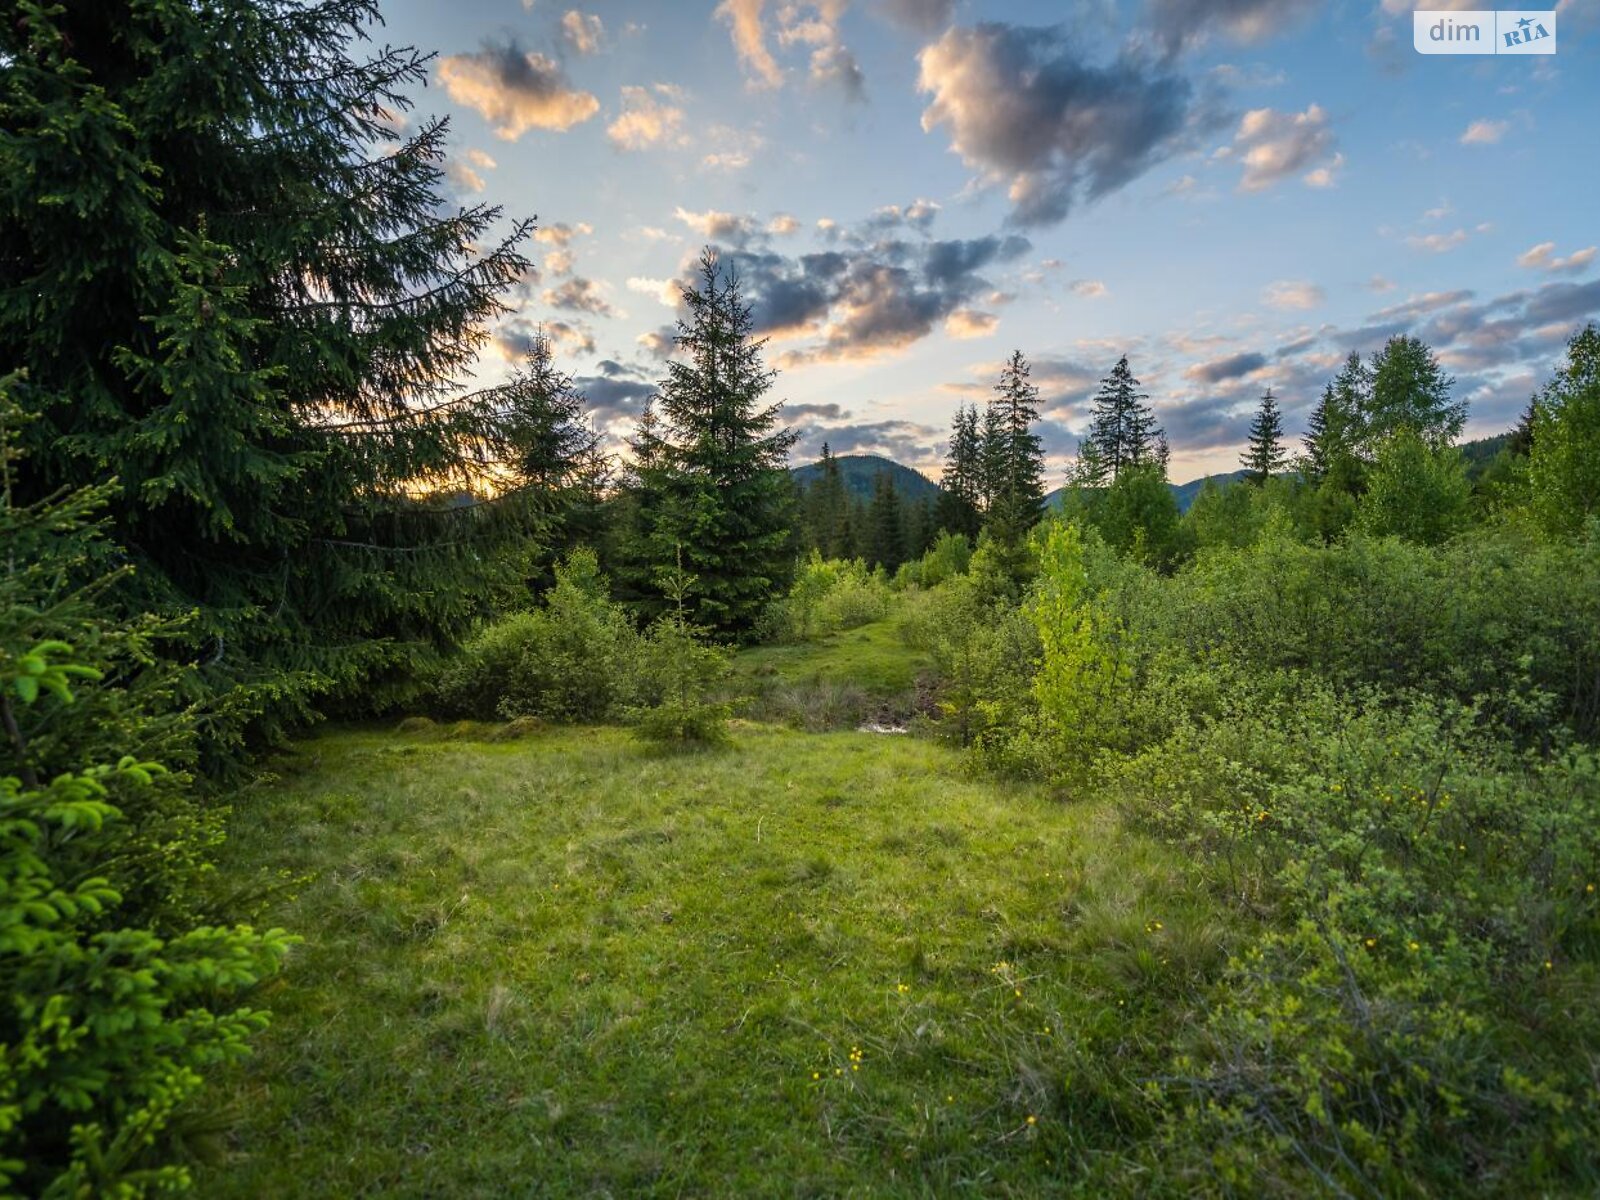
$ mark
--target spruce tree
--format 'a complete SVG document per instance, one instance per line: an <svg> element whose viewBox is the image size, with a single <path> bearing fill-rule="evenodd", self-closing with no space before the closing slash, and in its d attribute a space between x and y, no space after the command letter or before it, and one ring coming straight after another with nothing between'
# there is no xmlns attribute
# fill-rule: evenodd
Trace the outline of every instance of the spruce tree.
<svg viewBox="0 0 1600 1200"><path fill-rule="evenodd" d="M1282 445L1282 422L1275 398L1268 387L1249 429L1249 446L1240 461L1249 473L1249 480L1263 486L1274 472L1281 470L1287 457Z"/></svg>
<svg viewBox="0 0 1600 1200"><path fill-rule="evenodd" d="M522 368L504 390L501 433L510 485L554 496L575 488L585 477L593 478L597 468L599 438L587 419L587 401L569 375L559 370L554 363L552 344L542 328L534 336Z"/></svg>
<svg viewBox="0 0 1600 1200"><path fill-rule="evenodd" d="M889 573L894 573L906 558L901 499L889 472L880 472L875 478L873 495L868 510L868 524L870 532L868 559L869 565L881 566Z"/></svg>
<svg viewBox="0 0 1600 1200"><path fill-rule="evenodd" d="M427 58L409 49L362 49L378 11L373 0L151 0L135 5L17 1L0 24L0 360L29 369L19 400L34 415L19 499L117 479L112 535L137 571L121 589L127 608L194 613L187 650L220 710L208 727L221 738L253 714L302 715L323 694L371 696L375 683L463 632L504 563L490 549L513 504L461 502L497 470L499 390L462 393L460 386L509 290L525 272L526 221L495 234L501 213L493 207L446 208L441 188L448 130L440 119L399 136L394 117L411 106L405 90L425 83Z"/></svg>
<svg viewBox="0 0 1600 1200"><path fill-rule="evenodd" d="M1157 462L1165 472L1167 454L1165 434L1157 423L1146 394L1142 393L1125 354L1103 380L1094 401L1094 413L1086 439L1094 444L1094 454L1085 460L1099 476L1094 482L1115 481L1128 467Z"/></svg>
<svg viewBox="0 0 1600 1200"><path fill-rule="evenodd" d="M754 338L750 307L743 299L739 278L708 248L700 255L698 285L683 289L686 314L678 323L676 342L681 354L669 364L657 401L661 425L659 460L651 481L660 491L660 504L640 510L648 549L659 570L678 568L692 578L683 597L693 623L734 637L748 634L769 600L786 586L793 568L790 541L792 494L785 458L797 435L781 424L781 405L762 402L775 376L762 365L763 342ZM657 608L664 609L666 597L657 589Z"/></svg>
<svg viewBox="0 0 1600 1200"><path fill-rule="evenodd" d="M990 402L983 411L978 443L979 479L979 506L987 524L987 515L1003 488L1007 466L1007 440L1003 414L997 406Z"/></svg>
<svg viewBox="0 0 1600 1200"><path fill-rule="evenodd" d="M815 533L817 549L826 558L840 558L849 556L848 510L849 502L838 463L828 444L824 442L818 477L811 485L808 496L808 509Z"/></svg>
<svg viewBox="0 0 1600 1200"><path fill-rule="evenodd" d="M982 447L977 406L959 405L955 414L940 487L937 518L940 528L974 537L981 523L980 506L982 495Z"/></svg>
<svg viewBox="0 0 1600 1200"><path fill-rule="evenodd" d="M1041 518L1043 501L1043 453L1041 441L1033 428L1038 419L1038 388L1030 382L1030 366L1018 349L1006 363L990 403L990 412L998 413L999 457L995 465L995 482L986 525L996 537L1008 544L1018 544Z"/></svg>

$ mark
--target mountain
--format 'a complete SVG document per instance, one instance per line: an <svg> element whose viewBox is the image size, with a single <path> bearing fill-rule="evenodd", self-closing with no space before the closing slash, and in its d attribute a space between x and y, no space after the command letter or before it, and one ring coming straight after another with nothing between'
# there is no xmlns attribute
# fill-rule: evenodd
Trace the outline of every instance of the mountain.
<svg viewBox="0 0 1600 1200"><path fill-rule="evenodd" d="M902 498L918 501L925 497L937 497L938 486L918 471L877 455L840 455L835 457L847 494L852 497L870 500L878 475L887 471ZM801 485L810 486L821 474L821 463L812 463L791 469L792 473Z"/></svg>
<svg viewBox="0 0 1600 1200"><path fill-rule="evenodd" d="M1207 476L1181 484L1168 483L1168 487L1172 491L1180 512L1187 512L1204 484L1210 480L1219 486L1242 479L1248 474L1243 468L1234 471ZM1060 504L1066 488L1059 488L1045 496L1046 507L1054 507Z"/></svg>

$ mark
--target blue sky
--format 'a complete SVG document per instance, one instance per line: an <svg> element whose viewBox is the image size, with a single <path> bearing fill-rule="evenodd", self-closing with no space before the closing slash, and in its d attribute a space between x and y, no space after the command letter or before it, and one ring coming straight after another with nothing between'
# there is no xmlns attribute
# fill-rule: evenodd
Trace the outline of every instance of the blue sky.
<svg viewBox="0 0 1600 1200"><path fill-rule="evenodd" d="M1256 399L1271 385L1293 435L1346 352L1375 350L1390 333L1413 332L1433 344L1471 406L1470 435L1507 429L1585 318L1600 317L1600 61L1595 0L1558 8L1556 56L1420 57L1411 47L1412 9L1389 0L1317 5L1300 0L1147 0L1142 4L879 0L567 3L556 0L387 0L382 38L439 54L409 120L451 117L450 198L540 217L531 277L481 358L482 379L504 375L542 323L610 434L624 435L664 364L676 281L704 244L714 244L743 276L805 458L829 440L837 452L881 452L935 473L955 405L985 397L1004 356L1018 347L1033 361L1053 485L1072 455L1096 383L1125 352L1171 436L1175 480L1233 467Z"/></svg>

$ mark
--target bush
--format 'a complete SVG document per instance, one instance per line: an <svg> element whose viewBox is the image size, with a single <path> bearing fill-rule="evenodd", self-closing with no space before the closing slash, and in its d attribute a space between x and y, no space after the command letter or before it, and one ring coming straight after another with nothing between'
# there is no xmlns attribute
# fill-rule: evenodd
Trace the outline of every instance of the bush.
<svg viewBox="0 0 1600 1200"><path fill-rule="evenodd" d="M1470 514L1471 494L1464 457L1454 447L1435 448L1410 428L1403 428L1381 444L1368 478L1367 489L1356 505L1355 526L1371 536L1395 536L1428 545L1438 544L1463 528Z"/></svg>
<svg viewBox="0 0 1600 1200"><path fill-rule="evenodd" d="M1284 706L1237 700L1219 718L1194 721L1165 741L1106 770L1131 819L1180 846L1222 896L1265 920L1208 999L1204 1032L1148 1094L1166 1119L1156 1150L1170 1169L1193 1169L1257 1194L1443 1194L1471 1179L1505 1195L1591 1191L1600 1178L1592 1152L1600 1127L1586 1048L1600 1036L1600 1013L1582 1000L1600 981L1600 904L1593 877L1600 858L1600 763L1590 752L1527 760L1484 735L1474 711L1440 701L1340 700L1323 688Z"/></svg>
<svg viewBox="0 0 1600 1200"><path fill-rule="evenodd" d="M550 721L597 721L620 712L637 698L640 639L623 609L609 600L592 551L578 550L556 569L556 581L537 610L507 616L482 628L441 671L434 689L440 705L448 714L482 719L534 717Z"/></svg>
<svg viewBox="0 0 1600 1200"><path fill-rule="evenodd" d="M811 556L800 568L788 596L771 607L764 622L766 635L773 640L798 641L839 632L883 619L889 611L891 592L885 576L879 571L869 570L863 560L825 560L814 549Z"/></svg>
<svg viewBox="0 0 1600 1200"><path fill-rule="evenodd" d="M896 576L896 584L901 587L910 586L932 588L967 571L972 558L972 546L964 535L943 530L932 546L919 560L902 565Z"/></svg>

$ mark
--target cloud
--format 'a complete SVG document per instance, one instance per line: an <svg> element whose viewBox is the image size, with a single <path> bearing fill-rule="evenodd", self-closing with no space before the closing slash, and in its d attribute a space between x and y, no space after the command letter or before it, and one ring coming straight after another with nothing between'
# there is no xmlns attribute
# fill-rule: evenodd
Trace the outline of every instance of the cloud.
<svg viewBox="0 0 1600 1200"><path fill-rule="evenodd" d="M1397 285L1392 281L1380 274L1374 274L1369 280L1367 284L1368 289L1376 293L1383 293L1394 290Z"/></svg>
<svg viewBox="0 0 1600 1200"><path fill-rule="evenodd" d="M445 168L446 177L461 191L479 193L484 191L486 183L482 176L466 162L458 159L450 159Z"/></svg>
<svg viewBox="0 0 1600 1200"><path fill-rule="evenodd" d="M756 234L757 228L754 221L747 216L713 210L697 213L678 206L674 211L675 218L689 227L702 237L713 241L724 242L737 246L743 246Z"/></svg>
<svg viewBox="0 0 1600 1200"><path fill-rule="evenodd" d="M1509 123L1505 121L1497 121L1486 119L1472 121L1459 139L1461 145L1488 145L1498 143L1509 129Z"/></svg>
<svg viewBox="0 0 1600 1200"><path fill-rule="evenodd" d="M1083 60L1062 30L988 23L972 28L951 28L919 54L919 90L932 96L921 118L924 131L947 130L952 150L987 181L1007 184L1015 223L1028 227L1061 221L1075 204L1104 197L1179 150L1195 117L1191 86L1186 79L1126 55L1101 67Z"/></svg>
<svg viewBox="0 0 1600 1200"><path fill-rule="evenodd" d="M664 360L671 356L675 348L675 326L666 325L640 335L634 341L656 360Z"/></svg>
<svg viewBox="0 0 1600 1200"><path fill-rule="evenodd" d="M727 23L738 58L745 71L748 85L754 88L775 89L783 84L783 72L767 47L762 14L765 0L724 0L714 12L714 17Z"/></svg>
<svg viewBox="0 0 1600 1200"><path fill-rule="evenodd" d="M557 288L545 290L542 295L544 303L554 308L609 317L621 315L600 293L599 286L593 280L574 276L567 279Z"/></svg>
<svg viewBox="0 0 1600 1200"><path fill-rule="evenodd" d="M652 297L668 308L677 308L681 294L681 286L679 281L646 277L630 277L625 284L630 291Z"/></svg>
<svg viewBox="0 0 1600 1200"><path fill-rule="evenodd" d="M1263 293L1263 302L1271 307L1286 310L1307 310L1318 306L1323 303L1326 297L1324 289L1313 283L1305 281L1279 281L1268 286Z"/></svg>
<svg viewBox="0 0 1600 1200"><path fill-rule="evenodd" d="M564 223L541 227L533 232L534 241L565 248L575 237L591 235L594 229L587 223L581 222L574 226Z"/></svg>
<svg viewBox="0 0 1600 1200"><path fill-rule="evenodd" d="M1304 113L1282 112L1267 108L1250 110L1242 117L1233 142L1224 156L1237 158L1244 166L1240 187L1247 192L1262 190L1310 168L1305 181L1312 186L1328 186L1332 181L1331 171L1343 162L1334 153L1335 141L1324 110L1313 102ZM1331 166L1318 168L1315 164L1333 156Z"/></svg>
<svg viewBox="0 0 1600 1200"><path fill-rule="evenodd" d="M852 415L836 403L815 403L797 404L785 403L783 410L784 416L791 420L809 418L820 421L837 421Z"/></svg>
<svg viewBox="0 0 1600 1200"><path fill-rule="evenodd" d="M1069 287L1076 294L1085 298L1098 298L1108 294L1108 289L1102 281L1089 279L1078 279L1070 282Z"/></svg>
<svg viewBox="0 0 1600 1200"><path fill-rule="evenodd" d="M453 100L470 108L490 122L497 136L514 141L530 129L566 130L593 117L600 107L594 95L571 87L559 63L536 52L524 52L514 39L501 44L488 43L477 53L447 56L441 59L437 71L439 81Z"/></svg>
<svg viewBox="0 0 1600 1200"><path fill-rule="evenodd" d="M931 36L945 29L952 22L955 0L878 0L874 10L890 22L912 33L924 36Z"/></svg>
<svg viewBox="0 0 1600 1200"><path fill-rule="evenodd" d="M790 235L798 231L801 223L792 214L780 213L771 218L766 228L768 233L775 236L785 236Z"/></svg>
<svg viewBox="0 0 1600 1200"><path fill-rule="evenodd" d="M944 326L945 332L953 338L964 340L988 336L994 333L1000 320L996 314L979 310L962 308L951 312L945 319Z"/></svg>
<svg viewBox="0 0 1600 1200"><path fill-rule="evenodd" d="M1597 247L1591 246L1575 251L1567 257L1559 258L1554 255L1555 242L1543 242L1534 246L1517 258L1519 266L1551 273L1581 273L1595 260Z"/></svg>
<svg viewBox="0 0 1600 1200"><path fill-rule="evenodd" d="M822 443L826 440L834 454L877 454L916 468L937 470L949 429L901 420L886 421L801 429L802 436L793 453L794 460L805 462L819 457Z"/></svg>
<svg viewBox="0 0 1600 1200"><path fill-rule="evenodd" d="M623 110L607 128L607 136L616 147L626 150L641 150L663 142L686 144L689 139L681 132L684 116L682 109L660 100L647 88L640 86L623 86ZM677 93L670 85L657 84L655 89L658 94L671 96Z"/></svg>
<svg viewBox="0 0 1600 1200"><path fill-rule="evenodd" d="M849 99L862 102L865 98L865 77L854 54L845 46L836 44L821 47L813 51L810 61L809 77L812 83L819 86L838 86Z"/></svg>
<svg viewBox="0 0 1600 1200"><path fill-rule="evenodd" d="M580 322L548 321L536 323L524 317L516 317L503 322L495 330L491 339L491 347L510 364L520 365L532 350L536 335L541 331L560 352L591 354L595 352L595 342L591 331Z"/></svg>
<svg viewBox="0 0 1600 1200"><path fill-rule="evenodd" d="M982 272L1015 261L1032 248L1027 239L1013 234L944 241L871 236L871 222L840 233L836 248L789 257L770 248L767 239L751 246L747 220L724 214L693 214L721 219L741 240L721 251L722 264L739 274L759 334L803 343L778 357L778 366L870 359L905 348L943 326L954 336L979 336L993 319L987 308L1004 300Z"/></svg>
<svg viewBox="0 0 1600 1200"><path fill-rule="evenodd" d="M569 10L563 17L561 23L562 35L568 45L579 55L596 54L603 46L605 30L602 20L598 15L589 15L576 10Z"/></svg>
<svg viewBox="0 0 1600 1200"><path fill-rule="evenodd" d="M1445 253L1458 247L1466 242L1469 236L1464 229L1459 228L1447 233L1437 233L1425 235L1414 235L1407 238L1407 244L1413 248L1437 254Z"/></svg>
<svg viewBox="0 0 1600 1200"><path fill-rule="evenodd" d="M741 130L727 125L717 124L706 130L702 140L709 148L702 160L702 166L709 170L735 171L747 167L755 154L765 146L765 138L753 130Z"/></svg>
<svg viewBox="0 0 1600 1200"><path fill-rule="evenodd" d="M1242 352L1219 359L1194 364L1185 369L1184 376L1197 382L1211 384L1242 377L1260 369L1267 364L1266 358L1259 352Z"/></svg>
<svg viewBox="0 0 1600 1200"><path fill-rule="evenodd" d="M1147 21L1157 37L1173 50L1205 41L1211 33L1217 32L1235 41L1250 43L1259 42L1276 35L1315 12L1318 6L1315 0L1150 0Z"/></svg>
<svg viewBox="0 0 1600 1200"><path fill-rule="evenodd" d="M608 358L597 364L595 373L573 377L574 386L585 398L589 411L598 425L612 429L624 422L631 421L642 413L645 403L657 390L656 384L648 371L635 364L625 364Z"/></svg>
<svg viewBox="0 0 1600 1200"><path fill-rule="evenodd" d="M562 249L556 249L549 252L544 256L543 265L547 271L556 276L569 275L573 269L574 257L570 250Z"/></svg>

